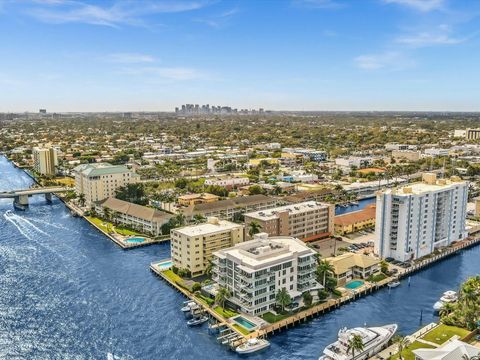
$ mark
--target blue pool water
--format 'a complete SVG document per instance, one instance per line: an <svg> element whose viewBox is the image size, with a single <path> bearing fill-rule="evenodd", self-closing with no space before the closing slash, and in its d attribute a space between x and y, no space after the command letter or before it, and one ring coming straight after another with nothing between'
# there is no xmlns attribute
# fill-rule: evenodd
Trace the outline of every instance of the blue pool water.
<svg viewBox="0 0 480 360"><path fill-rule="evenodd" d="M170 247L165 243L124 251L81 218L73 218L63 204L55 199L52 205L47 205L43 196L33 196L28 211L7 214L7 210L13 210L12 200L0 200L0 359L106 360L108 352L114 353L116 360L147 360L154 359L183 360L242 359L234 353L218 344L215 338L207 333L206 327L191 328L186 326L184 314L179 310L186 299L162 281L149 270L150 263L170 258ZM480 273L480 247L475 247L412 276L410 287L402 286L390 292L385 289L269 338L271 346L267 351L249 356L253 360L317 360L326 345L334 341L340 328L391 323L396 322L402 334L413 333L420 325L420 313L423 309L422 323L426 324L436 319L432 311L432 306L445 290L456 289L465 278ZM0 191L29 187L32 180L0 156Z"/></svg>
<svg viewBox="0 0 480 360"><path fill-rule="evenodd" d="M134 238L130 238L124 241L127 243L143 243L145 240L145 238L136 237Z"/></svg>
<svg viewBox="0 0 480 360"><path fill-rule="evenodd" d="M344 287L350 289L355 289L365 284L364 283L364 282L360 280L355 280L346 284Z"/></svg>
<svg viewBox="0 0 480 360"><path fill-rule="evenodd" d="M243 317L242 316L238 316L233 319L233 321L234 321L248 330L253 330L256 326L255 324L249 321Z"/></svg>

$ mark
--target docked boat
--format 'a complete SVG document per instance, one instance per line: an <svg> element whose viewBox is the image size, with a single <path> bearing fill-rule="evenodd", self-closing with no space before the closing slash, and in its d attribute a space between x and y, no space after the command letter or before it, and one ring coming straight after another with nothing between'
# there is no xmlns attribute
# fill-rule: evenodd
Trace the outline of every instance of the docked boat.
<svg viewBox="0 0 480 360"><path fill-rule="evenodd" d="M433 305L433 309L438 312L439 311L443 308L444 304L449 303L453 303L457 301L458 300L458 296L456 292L451 290L443 293L442 297Z"/></svg>
<svg viewBox="0 0 480 360"><path fill-rule="evenodd" d="M398 278L396 278L394 279L386 285L390 288L394 288L398 287L401 284Z"/></svg>
<svg viewBox="0 0 480 360"><path fill-rule="evenodd" d="M188 312L195 308L198 305L193 301L186 301L188 302L184 302L184 306L181 309L182 312Z"/></svg>
<svg viewBox="0 0 480 360"><path fill-rule="evenodd" d="M323 354L318 360L353 360L353 355L349 348L349 340L355 335L359 335L362 340L364 348L361 352L355 352L355 360L363 360L368 359L376 354L386 347L398 328L397 324L383 325L385 326L367 328L361 327L350 329L344 328L339 331L337 341L329 345L324 349Z"/></svg>
<svg viewBox="0 0 480 360"><path fill-rule="evenodd" d="M241 345L240 345L234 350L239 354L247 354L256 352L266 348L270 346L270 344L267 340L263 339L253 338L252 339L248 339L246 342Z"/></svg>
<svg viewBox="0 0 480 360"><path fill-rule="evenodd" d="M208 317L204 316L200 317L196 317L191 319L187 321L187 325L190 326L197 326L202 324L208 321Z"/></svg>

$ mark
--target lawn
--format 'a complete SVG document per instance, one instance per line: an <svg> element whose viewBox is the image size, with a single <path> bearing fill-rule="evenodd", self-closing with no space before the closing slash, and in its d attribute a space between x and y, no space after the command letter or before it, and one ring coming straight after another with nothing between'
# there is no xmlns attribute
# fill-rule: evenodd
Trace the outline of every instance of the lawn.
<svg viewBox="0 0 480 360"><path fill-rule="evenodd" d="M178 282L182 282L183 280L181 277L176 274L171 270L165 270L167 271L163 271L163 275L165 276L174 283Z"/></svg>
<svg viewBox="0 0 480 360"><path fill-rule="evenodd" d="M114 230L117 233L124 236L141 235L142 235L141 233L119 226L120 227L115 227Z"/></svg>
<svg viewBox="0 0 480 360"><path fill-rule="evenodd" d="M96 225L99 228L105 232L109 233L110 232L112 231L111 223L109 223L100 219L95 217L87 216L86 218ZM110 224L110 225L107 230L107 226L104 224Z"/></svg>
<svg viewBox="0 0 480 360"><path fill-rule="evenodd" d="M366 281L373 282L378 282L384 280L386 277L386 275L382 273L374 275L372 275L366 279L368 280Z"/></svg>
<svg viewBox="0 0 480 360"><path fill-rule="evenodd" d="M468 330L452 326L449 326L442 324L432 330L422 337L424 340L435 343L441 345L453 336L457 335L462 338L470 333Z"/></svg>
<svg viewBox="0 0 480 360"><path fill-rule="evenodd" d="M238 313L234 311L229 309L225 309L220 306L216 306L214 309L215 312L225 318L229 318L239 314Z"/></svg>
<svg viewBox="0 0 480 360"><path fill-rule="evenodd" d="M250 334L250 332L241 326L237 324L234 324L233 327L237 330L244 335L246 335Z"/></svg>
<svg viewBox="0 0 480 360"><path fill-rule="evenodd" d="M127 229L121 226L116 227L110 222L95 217L89 216L87 218L102 230L108 233L114 232L119 234L120 235L125 236L142 235L141 233Z"/></svg>
<svg viewBox="0 0 480 360"><path fill-rule="evenodd" d="M415 341L404 350L402 352L402 356L403 360L415 360L415 355L411 352L414 350L422 348L427 349L431 349L435 348L433 346ZM390 358L393 360L399 359L399 354L397 354L393 356Z"/></svg>
<svg viewBox="0 0 480 360"><path fill-rule="evenodd" d="M261 316L262 319L270 323L274 323L282 320L290 316L289 314L278 314L276 315L271 312L268 312L262 315Z"/></svg>

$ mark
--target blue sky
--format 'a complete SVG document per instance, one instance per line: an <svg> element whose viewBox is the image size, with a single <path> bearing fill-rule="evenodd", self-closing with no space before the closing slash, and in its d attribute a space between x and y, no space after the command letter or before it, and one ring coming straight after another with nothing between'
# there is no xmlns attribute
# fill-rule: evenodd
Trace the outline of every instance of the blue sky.
<svg viewBox="0 0 480 360"><path fill-rule="evenodd" d="M419 110L480 111L480 1L472 0L211 0L162 1L0 0L0 111L36 111L43 106L50 111L136 111L171 110L183 103L203 103L278 110Z"/></svg>

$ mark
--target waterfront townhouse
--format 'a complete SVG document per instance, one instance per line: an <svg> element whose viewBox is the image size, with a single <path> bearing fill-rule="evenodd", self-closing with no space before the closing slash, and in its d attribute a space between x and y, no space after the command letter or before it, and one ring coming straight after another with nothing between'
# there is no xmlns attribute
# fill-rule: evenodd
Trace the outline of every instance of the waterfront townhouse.
<svg viewBox="0 0 480 360"><path fill-rule="evenodd" d="M375 252L383 258L390 257L403 261L419 258L432 253L436 248L449 245L454 241L462 240L468 235L465 229L468 183L457 177L453 177L449 179L437 179L434 173L425 173L421 182L402 187L387 190L377 193L376 220Z"/></svg>
<svg viewBox="0 0 480 360"><path fill-rule="evenodd" d="M90 206L96 202L110 197L114 197L117 189L130 183L134 183L139 180L139 176L123 166L112 165L108 163L94 163L92 164L83 164L78 166L74 169L75 177L75 190L77 194L84 194L85 198L85 205Z"/></svg>
<svg viewBox="0 0 480 360"><path fill-rule="evenodd" d="M337 280L339 286L342 286L351 280L360 278L365 279L379 271L379 267L380 259L362 254L350 253L346 253L336 257L325 258L333 266L333 275Z"/></svg>
<svg viewBox="0 0 480 360"><path fill-rule="evenodd" d="M255 222L261 226L261 231L273 236L289 236L298 238L305 241L311 241L329 236L333 234L334 226L334 205L312 201L282 206L269 209L246 213L244 216L247 234L251 222Z"/></svg>
<svg viewBox="0 0 480 360"><path fill-rule="evenodd" d="M56 166L58 166L57 150L51 147L45 148L39 147L35 147L32 149L33 163L33 167L36 172L42 175L47 176L54 176L56 173Z"/></svg>
<svg viewBox="0 0 480 360"><path fill-rule="evenodd" d="M285 288L293 300L299 300L304 292L311 292L322 288L315 279L316 261L315 252L298 239L291 237L270 237L265 233L255 234L254 240L243 242L231 248L218 251L213 254L213 280L217 282L219 286L227 288L232 296L227 299L233 307L242 312L253 315L258 315L267 312L275 306L276 295L281 289Z"/></svg>
<svg viewBox="0 0 480 360"><path fill-rule="evenodd" d="M195 215L199 215L205 217L217 217L224 220L235 221L241 220L244 213L251 211L262 210L271 208L277 206L277 199L263 195L257 194L258 195L244 196L208 203L198 204L190 206L186 209L182 209L182 212L188 220L192 220Z"/></svg>
<svg viewBox="0 0 480 360"><path fill-rule="evenodd" d="M361 210L335 216L334 221L335 234L343 235L355 232L365 228L369 228L375 225L376 214L376 210L375 205L370 205L365 208Z"/></svg>
<svg viewBox="0 0 480 360"><path fill-rule="evenodd" d="M172 215L155 209L139 205L118 199L114 198L107 198L95 204L96 211L100 214L105 215L105 209L107 208L115 223L125 225L142 233L157 236L162 234L161 229L162 225L168 222Z"/></svg>
<svg viewBox="0 0 480 360"><path fill-rule="evenodd" d="M244 230L243 225L237 224L214 217L209 217L206 224L193 225L171 230L171 256L174 267L185 269L191 272L192 276L196 276L204 274L208 267L213 252L230 247L243 241L244 239Z"/></svg>

